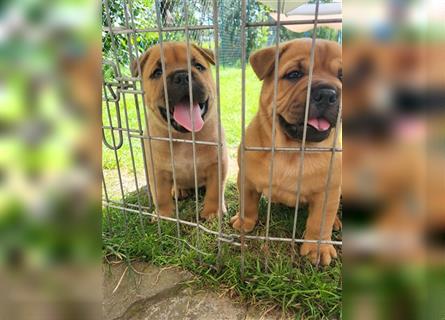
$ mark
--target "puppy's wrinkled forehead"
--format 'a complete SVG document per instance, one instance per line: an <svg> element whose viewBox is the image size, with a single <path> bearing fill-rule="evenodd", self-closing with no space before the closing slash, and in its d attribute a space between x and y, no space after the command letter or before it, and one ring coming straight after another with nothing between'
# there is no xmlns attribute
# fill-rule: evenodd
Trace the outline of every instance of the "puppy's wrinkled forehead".
<svg viewBox="0 0 445 320"><path fill-rule="evenodd" d="M187 51L187 45L182 43L177 43L173 45L169 43L165 43L162 50L164 58L165 66L167 71L171 71L181 69L187 69L188 60ZM151 49L149 58L146 65L147 70L153 70L157 68L161 68L161 49L159 45ZM190 48L190 58L192 63L199 63L203 65L207 65L208 64L206 60L202 55L195 47L191 45Z"/></svg>
<svg viewBox="0 0 445 320"><path fill-rule="evenodd" d="M281 63L280 64L280 73L284 71L284 73L296 68L307 73L310 67L310 58L312 42L311 39L290 42L285 45L280 56ZM336 74L342 65L341 47L337 43L329 41L316 40L314 60L314 72L327 72Z"/></svg>

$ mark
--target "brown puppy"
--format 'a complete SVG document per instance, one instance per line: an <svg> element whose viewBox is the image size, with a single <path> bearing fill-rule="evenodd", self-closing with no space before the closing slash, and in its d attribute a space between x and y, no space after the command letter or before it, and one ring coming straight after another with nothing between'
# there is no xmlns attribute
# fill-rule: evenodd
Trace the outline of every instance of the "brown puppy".
<svg viewBox="0 0 445 320"><path fill-rule="evenodd" d="M279 57L276 127L276 147L301 147L307 90L311 43L311 39L300 39L281 44ZM309 109L306 142L306 147L332 147L341 96L342 82L341 84L342 71L341 48L336 42L316 40L315 59ZM245 131L246 147L272 147L272 106L273 102L275 46L257 51L250 58L251 65L257 76L263 83L260 99L260 109ZM309 203L309 214L304 238L313 240L320 239L324 194L331 153L305 151L304 170L302 176L300 201ZM241 220L239 213L231 219L234 228L248 232L254 228L258 218L258 204L261 194L268 196L268 183L271 152L256 152L246 151L245 156L245 218ZM272 188L272 201L294 207L296 203L297 180L299 175L300 156L298 152L275 152ZM341 180L341 154L336 154L326 207L326 219L322 236L322 240L330 240L339 204ZM336 251L331 244L321 244L320 261L324 266L330 263L332 257L336 257ZM301 255L307 255L314 264L317 258L317 243L303 243L300 249ZM240 191L240 173L238 179L238 186Z"/></svg>
<svg viewBox="0 0 445 320"><path fill-rule="evenodd" d="M215 63L213 52L194 45L190 46L191 61L193 106L190 113L189 86L189 80L187 68L187 47L185 43L169 42L163 45L168 98L170 113L172 135L173 139L183 139L192 140L191 130L195 130L195 139L199 141L218 142L218 130L215 85L212 76L210 65ZM168 130L167 111L161 62L161 47L157 45L151 48L142 55L139 61L143 84L145 104L148 109L148 121L151 136L169 138ZM161 216L172 216L174 207L172 195L174 195L172 166L168 141L151 140L151 150L148 140L144 140L149 171L150 187L156 201L156 207ZM196 162L198 186L205 186L206 190L203 210L200 216L206 219L216 216L219 210L218 199L219 186L218 181L218 150L216 146L201 144L196 144ZM173 142L174 158L178 197L186 195L188 190L195 187L192 144L183 142ZM221 188L224 190L228 161L225 143L222 145L222 177ZM138 75L139 67L136 60L132 64L132 75ZM151 158L153 158L154 170L151 170ZM223 199L222 212L226 212ZM222 129L222 142L224 142L224 133Z"/></svg>

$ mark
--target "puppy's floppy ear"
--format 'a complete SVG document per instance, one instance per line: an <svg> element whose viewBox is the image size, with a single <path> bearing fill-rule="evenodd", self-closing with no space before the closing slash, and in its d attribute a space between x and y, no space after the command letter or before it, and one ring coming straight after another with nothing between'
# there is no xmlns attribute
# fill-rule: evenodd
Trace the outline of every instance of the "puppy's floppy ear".
<svg viewBox="0 0 445 320"><path fill-rule="evenodd" d="M263 80L268 74L274 70L275 54L276 47L274 46L255 51L251 56L249 60L252 67L255 73L260 80ZM284 47L279 47L279 55L281 56L284 50Z"/></svg>
<svg viewBox="0 0 445 320"><path fill-rule="evenodd" d="M130 67L131 73L131 75L134 77L138 77L139 75L138 60L136 59L132 60ZM143 54L143 55L139 57L139 61L140 67L141 72L142 72L144 64L145 64L148 58L150 53L150 49Z"/></svg>
<svg viewBox="0 0 445 320"><path fill-rule="evenodd" d="M195 48L207 61L213 65L215 65L215 61L214 52L210 49L203 48L198 46L194 44L192 44L193 48Z"/></svg>

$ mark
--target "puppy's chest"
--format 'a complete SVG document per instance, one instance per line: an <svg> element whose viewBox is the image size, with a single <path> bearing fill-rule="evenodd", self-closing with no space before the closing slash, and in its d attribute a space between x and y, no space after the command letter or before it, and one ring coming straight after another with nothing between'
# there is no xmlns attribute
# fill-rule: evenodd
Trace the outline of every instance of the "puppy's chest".
<svg viewBox="0 0 445 320"><path fill-rule="evenodd" d="M298 155L292 155L278 154L275 156L272 182L272 201L279 202L291 206L295 205L296 199L297 183L298 185L300 163ZM304 169L301 182L301 187L300 202L307 202L308 197L315 192L321 191L325 183L325 178L328 170L328 161L323 157L315 159L307 156L304 163ZM269 192L269 173L270 157L267 161L263 161L263 171L266 174L257 174L257 190L267 196Z"/></svg>
<svg viewBox="0 0 445 320"><path fill-rule="evenodd" d="M196 172L198 180L198 185L203 185L208 167L213 164L212 159L216 157L216 153L214 157L210 147L206 146L196 146L195 160L193 156L193 149L191 144L184 145L176 144L174 146L174 165L177 182L181 186L190 188L194 186L194 162L196 165ZM157 166L164 171L172 172L171 159L169 150L164 150L161 155L159 152L156 157Z"/></svg>

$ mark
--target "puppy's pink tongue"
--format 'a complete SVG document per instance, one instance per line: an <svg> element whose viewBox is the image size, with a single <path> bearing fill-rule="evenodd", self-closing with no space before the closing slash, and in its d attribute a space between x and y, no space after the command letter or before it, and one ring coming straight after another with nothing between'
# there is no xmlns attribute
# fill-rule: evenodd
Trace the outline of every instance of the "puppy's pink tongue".
<svg viewBox="0 0 445 320"><path fill-rule="evenodd" d="M201 116L201 112L199 104L194 104L192 108L192 113L190 113L190 105L187 103L179 103L174 106L174 110L173 117L175 121L188 130L193 132L192 118L194 122L194 131L197 132L201 130L204 124L204 122Z"/></svg>
<svg viewBox="0 0 445 320"><path fill-rule="evenodd" d="M308 119L308 125L309 125L315 128L316 130L321 131L325 131L329 129L330 127L330 123L324 118L310 118L312 119Z"/></svg>

